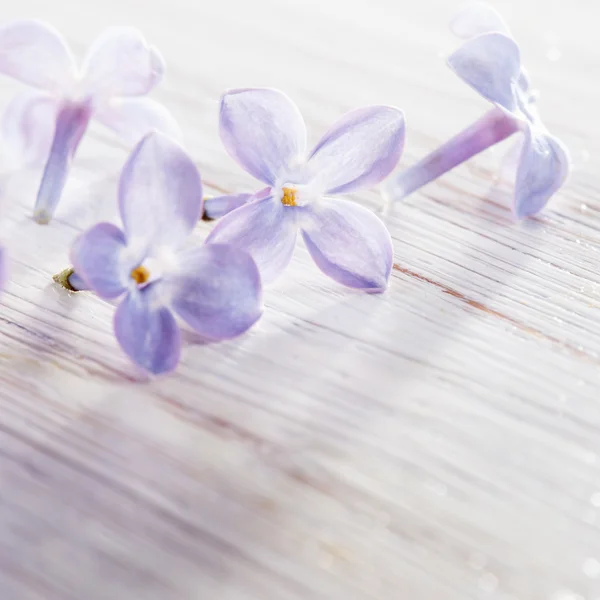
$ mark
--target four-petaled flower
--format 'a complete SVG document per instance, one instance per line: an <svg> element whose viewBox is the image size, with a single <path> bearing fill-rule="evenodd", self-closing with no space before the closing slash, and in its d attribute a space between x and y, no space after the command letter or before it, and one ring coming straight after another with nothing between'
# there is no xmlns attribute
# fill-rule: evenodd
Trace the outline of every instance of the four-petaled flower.
<svg viewBox="0 0 600 600"><path fill-rule="evenodd" d="M393 107L373 106L349 112L328 131L307 157L306 150L306 126L298 108L286 95L273 89L241 89L227 92L220 101L220 135L227 151L246 171L268 186L255 196L245 195L241 202L250 201L222 217L208 238L210 243L228 243L247 250L256 261L264 282L272 282L290 262L299 230L311 255L323 272L344 285L375 292L386 289L392 265L393 255L390 236L380 219L367 209L347 200L332 197L379 183L394 169L401 155L404 138L404 117L401 111Z"/></svg>
<svg viewBox="0 0 600 600"><path fill-rule="evenodd" d="M532 90L528 75L522 65L519 47L510 35L508 27L495 10L483 3L476 3L457 15L451 25L453 33L468 40L448 58L448 64L459 77L503 112L507 119L512 120L525 136L518 164L514 196L514 213L520 218L535 214L543 208L551 197L565 182L570 170L570 161L567 149L556 137L550 134L540 119L536 104L537 93Z"/></svg>
<svg viewBox="0 0 600 600"><path fill-rule="evenodd" d="M132 360L145 370L154 374L169 372L177 366L180 353L180 333L174 313L203 337L212 340L222 340L238 336L254 324L262 313L262 295L259 271L248 253L225 244L205 244L187 245L186 241L202 213L202 188L199 173L191 160L178 145L161 134L153 133L143 138L133 151L122 171L119 187L119 208L124 230L108 223L100 223L81 235L73 245L71 256L77 279L104 299L122 298L114 317L115 334L119 343Z"/></svg>
<svg viewBox="0 0 600 600"><path fill-rule="evenodd" d="M145 96L163 79L164 61L156 49L148 45L139 31L128 27L110 27L91 45L79 70L70 50L62 36L47 24L33 20L19 20L0 26L0 72L35 88L18 95L8 106L3 121L3 135L7 153L18 156L21 164L46 162L33 217L40 223L47 223L52 217L66 180L69 164L92 117L113 130L132 146L153 128L177 139L180 135L179 129L171 114L161 105Z"/></svg>

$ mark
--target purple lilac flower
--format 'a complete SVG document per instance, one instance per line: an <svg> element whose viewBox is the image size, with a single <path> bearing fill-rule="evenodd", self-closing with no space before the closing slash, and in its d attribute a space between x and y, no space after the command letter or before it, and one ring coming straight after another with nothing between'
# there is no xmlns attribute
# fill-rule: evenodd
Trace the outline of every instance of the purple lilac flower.
<svg viewBox="0 0 600 600"><path fill-rule="evenodd" d="M392 200L399 200L473 156L517 132L522 132L524 137L517 168L513 206L515 217L522 218L535 214L542 210L554 193L564 184L570 169L570 160L567 150L560 140L549 133L540 119L536 105L537 93L532 90L528 76L521 63L520 51L502 18L489 6L479 3L467 8L452 21L452 29L460 37L467 38L466 42L448 58L448 65L459 77L494 105L493 109L472 125L413 166L390 179L386 192Z"/></svg>
<svg viewBox="0 0 600 600"><path fill-rule="evenodd" d="M220 117L220 135L227 151L242 168L269 187L244 200L251 200L223 217L209 236L208 242L233 244L250 252L259 267L264 282L271 282L279 276L290 261L299 230L314 261L323 272L344 285L375 292L386 289L392 265L393 254L390 236L380 219L367 209L337 196L379 183L394 169L401 155L404 138L404 117L400 110L382 105L350 111L334 125L307 155L305 123L296 105L281 92L271 89L242 89L228 92L221 98Z"/></svg>
<svg viewBox="0 0 600 600"><path fill-rule="evenodd" d="M148 45L139 31L128 27L110 27L92 44L79 68L63 37L51 26L36 20L17 20L0 27L0 72L33 87L16 96L9 105L3 118L2 129L6 153L15 156L18 164L46 163L34 211L34 219L40 223L49 223L59 201L71 161L92 117L114 131L132 146L151 130L155 129L176 138L180 136L179 128L170 113L161 105L145 96L161 81L164 73L164 61L156 49Z"/></svg>
<svg viewBox="0 0 600 600"><path fill-rule="evenodd" d="M175 314L203 337L212 340L222 340L238 336L252 326L262 314L262 296L260 274L249 253L225 244L190 244L188 239L200 216L202 208L202 188L199 173L191 160L178 145L160 133L151 133L141 140L124 166L119 185L119 207L123 228L107 223L97 224L79 237L73 245L71 257L75 272L68 281L72 287L92 290L104 299L120 299L114 318L115 334L122 348L135 363L150 373L157 374L173 370L179 361L181 342Z"/></svg>

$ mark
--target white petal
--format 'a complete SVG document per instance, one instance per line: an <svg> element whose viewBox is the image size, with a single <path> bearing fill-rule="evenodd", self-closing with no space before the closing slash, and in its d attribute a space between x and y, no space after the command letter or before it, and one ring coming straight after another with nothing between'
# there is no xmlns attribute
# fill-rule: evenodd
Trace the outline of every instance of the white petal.
<svg viewBox="0 0 600 600"><path fill-rule="evenodd" d="M145 135L154 130L168 136L180 143L183 136L180 128L173 116L163 105L147 97L134 97L132 98L113 98L96 112L94 116L103 124L114 131L128 144L134 145Z"/></svg>
<svg viewBox="0 0 600 600"><path fill-rule="evenodd" d="M134 96L146 94L156 86L163 77L165 68L164 61L157 49L148 45L145 39L137 29L129 27L113 27L106 30L91 46L83 62L83 87L85 92L99 101L115 96Z"/></svg>
<svg viewBox="0 0 600 600"><path fill-rule="evenodd" d="M17 20L0 27L0 72L19 80L34 87L57 93L63 93L71 89L76 71L74 59L63 37L54 28L47 24L36 20Z"/></svg>
<svg viewBox="0 0 600 600"><path fill-rule="evenodd" d="M38 166L44 163L48 158L54 134L59 103L57 99L48 93L34 90L24 90L10 102L2 118L2 152L7 163L14 168L26 166Z"/></svg>

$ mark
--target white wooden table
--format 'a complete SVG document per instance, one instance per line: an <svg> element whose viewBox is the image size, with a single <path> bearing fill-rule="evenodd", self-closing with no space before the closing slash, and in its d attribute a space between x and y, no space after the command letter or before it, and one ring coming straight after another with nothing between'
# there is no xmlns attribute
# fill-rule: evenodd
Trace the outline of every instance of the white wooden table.
<svg viewBox="0 0 600 600"><path fill-rule="evenodd" d="M600 6L592 0L530 0L494 2L510 23L541 96L540 107L548 127L571 148L575 169L569 183L540 217L517 225L509 219L510 183L495 179L503 150L488 152L406 200L386 219L395 243L395 266L389 291L380 297L351 293L325 278L300 247L285 277L266 292L266 313L257 327L237 341L204 346L188 335L182 363L174 375L151 382L139 379L116 343L111 329L112 307L88 294L72 295L52 284L51 275L67 265L68 246L76 234L98 220L114 217L116 180L127 151L109 132L93 128L81 147L55 221L43 228L29 218L40 172L2 175L0 237L11 250L12 281L0 299L0 599L5 600L466 600L600 600L600 112L600 52L596 38ZM38 17L54 23L81 56L89 40L110 24L134 24L165 54L169 76L154 96L173 110L210 192L252 189L253 183L225 154L217 134L218 97L225 88L266 85L283 89L300 105L315 141L344 110L372 103L398 104L407 114L408 138L402 165L409 165L488 109L486 104L446 69L442 56L456 47L446 23L460 4L447 0L218 0L102 0L25 0L3 3L1 18ZM0 83L0 107L20 87L4 77ZM355 198L376 211L383 205L373 190ZM211 225L202 222L197 235L205 236Z"/></svg>

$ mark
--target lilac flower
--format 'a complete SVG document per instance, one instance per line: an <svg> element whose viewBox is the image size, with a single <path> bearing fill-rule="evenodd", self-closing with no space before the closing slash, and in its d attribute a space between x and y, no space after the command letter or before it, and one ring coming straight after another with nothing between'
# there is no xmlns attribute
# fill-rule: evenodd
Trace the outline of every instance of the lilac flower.
<svg viewBox="0 0 600 600"><path fill-rule="evenodd" d="M258 265L264 282L272 282L290 262L299 230L314 261L323 272L344 285L375 292L385 290L391 269L393 256L390 236L380 219L356 203L333 197L378 183L390 173L400 159L404 138L404 119L401 111L392 107L374 106L352 111L340 119L323 137L310 154L306 153L306 127L298 108L287 96L273 89L232 90L222 97L220 112L220 134L228 153L249 173L268 186L243 205L221 219L207 240L212 243L227 243L248 250Z"/></svg>
<svg viewBox="0 0 600 600"><path fill-rule="evenodd" d="M158 51L147 44L139 31L126 27L110 27L91 45L79 69L63 37L49 25L35 20L18 20L0 27L0 71L34 88L17 95L7 108L2 126L7 152L19 155L18 162L26 164L46 163L34 211L34 219L40 223L49 222L59 201L71 161L92 117L113 130L128 143L134 144L150 130L155 129L176 138L180 136L179 128L170 113L161 105L145 97L163 78L164 62Z"/></svg>
<svg viewBox="0 0 600 600"><path fill-rule="evenodd" d="M558 139L550 134L541 121L536 106L537 94L531 88L529 78L521 63L520 51L502 18L491 8L484 4L475 4L458 15L452 22L452 29L459 36L468 40L448 58L448 65L459 77L496 106L492 111L415 165L391 179L386 191L392 199L402 199L417 189L485 149L505 139L516 132L522 132L524 137L517 170L513 206L515 217L522 218L535 214L542 210L550 198L564 184L570 169L570 161L567 149Z"/></svg>
<svg viewBox="0 0 600 600"><path fill-rule="evenodd" d="M238 336L254 324L262 313L261 284L258 270L250 255L243 251L224 244L185 244L196 224L202 210L202 188L199 173L191 160L180 147L161 134L151 133L140 141L123 168L119 188L119 206L123 230L109 223L97 224L79 237L74 244L71 254L74 271L68 283L78 289L91 289L104 299L120 299L114 318L115 334L122 348L133 361L148 372L157 374L174 370L179 360L181 342L175 314L203 337L212 340L221 340Z"/></svg>

